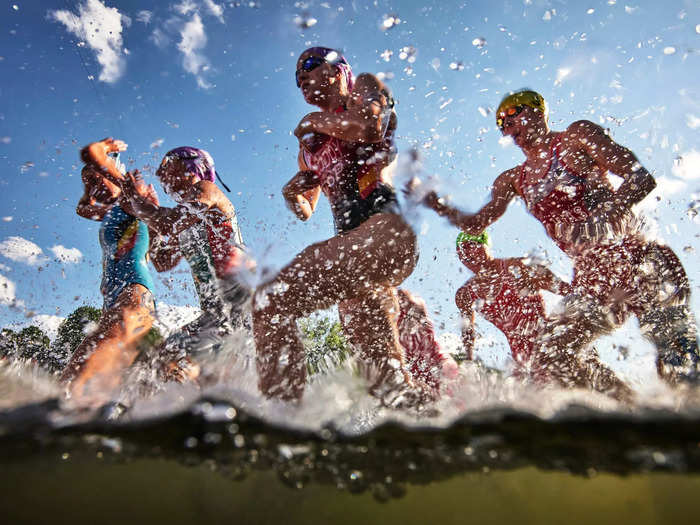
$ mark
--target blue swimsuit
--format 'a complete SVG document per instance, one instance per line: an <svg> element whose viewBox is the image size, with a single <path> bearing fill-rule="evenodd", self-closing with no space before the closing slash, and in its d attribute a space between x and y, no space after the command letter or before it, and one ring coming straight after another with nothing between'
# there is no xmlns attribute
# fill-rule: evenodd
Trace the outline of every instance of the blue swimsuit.
<svg viewBox="0 0 700 525"><path fill-rule="evenodd" d="M152 291L155 286L147 265L147 256L149 245L149 233L146 225L127 213L118 205L114 205L104 216L99 233L99 238L103 253L103 274L101 286L101 291L104 297L104 309L111 308L124 288L131 284L139 284Z"/></svg>

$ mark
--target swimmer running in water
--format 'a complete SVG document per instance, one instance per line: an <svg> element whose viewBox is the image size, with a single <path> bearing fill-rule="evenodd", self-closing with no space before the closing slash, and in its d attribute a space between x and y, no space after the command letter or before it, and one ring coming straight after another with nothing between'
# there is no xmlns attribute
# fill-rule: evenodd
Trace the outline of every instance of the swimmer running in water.
<svg viewBox="0 0 700 525"><path fill-rule="evenodd" d="M562 132L551 131L548 126L548 108L542 96L534 91L524 90L505 96L497 109L497 123L503 135L511 137L526 156L525 163L504 172L495 180L490 201L474 215L444 205L434 192L428 193L423 202L467 233L477 235L504 214L509 203L516 197L522 198L528 210L544 227L547 234L574 262L572 293L565 299L566 309L540 337L541 352L537 352L535 367L546 371L550 377L574 386L583 386L589 383L582 370L581 351L600 336L618 327L633 313L637 318L643 333L658 348L657 369L660 376L670 383L697 381L699 356L695 323L689 307L689 289L687 277L677 257L669 248L644 239L631 208L654 189L655 181L630 150L614 142L605 130L590 121L582 120L575 122ZM607 179L608 173L624 179L616 191Z"/></svg>
<svg viewBox="0 0 700 525"><path fill-rule="evenodd" d="M110 154L126 151L127 146L124 142L108 138L82 148L81 157L85 164L81 174L85 190L75 210L79 216L92 220L101 221L99 236L103 254L103 272L101 290L104 297L103 311L97 329L83 340L74 352L61 376L61 381L66 383L70 396L77 401L101 404L109 400L109 396L120 384L123 372L138 355L137 343L147 334L152 325L154 312L153 281L147 266L150 238L147 226L135 218L132 209L114 180L123 176ZM155 206L158 202L153 187L137 184L133 191Z"/></svg>
<svg viewBox="0 0 700 525"><path fill-rule="evenodd" d="M494 258L488 249L489 238L485 231L477 237L461 231L457 239L457 252L461 262L475 274L457 291L455 300L462 317L462 334L465 351L471 356L475 338L474 319L475 311L495 326L507 337L515 367L515 376L540 380L541 374L534 367L537 344L540 334L551 320L546 314L540 290L545 290L561 296L568 295L571 291L570 285L556 276L548 267L524 258ZM600 361L589 357L585 371L589 376L591 385L595 390L607 393L618 399L630 399L631 391Z"/></svg>
<svg viewBox="0 0 700 525"><path fill-rule="evenodd" d="M250 260L246 256L234 206L215 183L217 175L212 157L205 150L184 146L167 152L156 173L165 191L177 204L175 208L160 207L139 194L140 177L137 170L125 174L122 188L138 218L144 221L158 236L159 272L173 269L184 256L190 266L202 312L200 316L167 338L163 347L166 360L166 377L180 381L197 378L200 368L188 356L219 349L223 338L243 326L243 308L250 296L250 289L239 280L240 272L251 267Z"/></svg>
<svg viewBox="0 0 700 525"><path fill-rule="evenodd" d="M337 235L303 250L273 278L261 285L254 294L254 333L257 346L260 389L266 396L289 400L301 400L306 380L304 353L296 325L296 319L337 303L345 333L363 362L378 371L378 377L369 390L386 404L415 403L420 398L405 364L395 322L398 309L394 288L410 275L417 261L417 238L400 213L394 189L385 177L395 153L393 138L396 127L396 118L388 89L372 74L361 74L355 80L346 59L336 50L318 47L305 50L297 60L296 81L306 101L321 110L304 116L295 130L300 146L298 161L300 170L284 187L283 194L288 206L300 220L309 220L322 192L329 198Z"/></svg>

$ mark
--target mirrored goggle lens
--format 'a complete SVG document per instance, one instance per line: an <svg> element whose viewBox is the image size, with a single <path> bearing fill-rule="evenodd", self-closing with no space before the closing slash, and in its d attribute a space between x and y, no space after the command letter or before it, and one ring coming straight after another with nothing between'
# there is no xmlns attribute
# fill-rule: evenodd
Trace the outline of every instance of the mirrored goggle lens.
<svg viewBox="0 0 700 525"><path fill-rule="evenodd" d="M505 116L514 116L519 114L522 110L524 106L520 105L521 106L513 106L508 108L501 112L497 118L497 126L502 129L504 124Z"/></svg>
<svg viewBox="0 0 700 525"><path fill-rule="evenodd" d="M300 69L296 71L295 75L297 87L300 87L299 73L302 71L308 72L311 71L325 62L325 59L316 56L312 56L305 59L302 63Z"/></svg>

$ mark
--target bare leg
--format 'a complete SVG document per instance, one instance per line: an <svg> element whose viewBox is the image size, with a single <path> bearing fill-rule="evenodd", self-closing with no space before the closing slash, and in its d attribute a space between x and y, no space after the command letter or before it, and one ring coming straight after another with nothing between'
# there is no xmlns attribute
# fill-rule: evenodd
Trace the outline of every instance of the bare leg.
<svg viewBox="0 0 700 525"><path fill-rule="evenodd" d="M104 399L120 384L123 372L134 360L138 353L136 343L147 334L153 324L153 300L150 291L140 284L131 284L122 291L113 307L103 313L97 330L83 340L73 354L61 377L61 381L66 382L71 396L77 400L93 398L98 402Z"/></svg>
<svg viewBox="0 0 700 525"><path fill-rule="evenodd" d="M474 326L474 314L472 296L468 286L466 284L457 290L455 297L455 302L461 314L461 331L462 339L465 355L465 360L473 361L474 357L474 346L476 338L476 334Z"/></svg>
<svg viewBox="0 0 700 525"><path fill-rule="evenodd" d="M543 382L554 382L564 387L587 388L607 394L619 400L628 401L632 399L632 392L627 385L616 376L613 371L600 361L596 351L592 347L585 351L596 339L611 332L619 326L617 318L606 308L590 297L582 298L573 296L568 298L566 311L544 325L544 329L535 345L536 350L533 355L533 369L536 380Z"/></svg>
<svg viewBox="0 0 700 525"><path fill-rule="evenodd" d="M416 263L416 235L398 214L378 214L371 217L360 226L346 233L307 247L273 279L256 290L253 301L254 334L258 353L259 387L267 396L288 399L301 399L306 377L303 348L296 325L296 319L347 300L363 297L371 297L378 289L396 286L410 274ZM399 348L395 327L383 333L373 334L374 339L367 343L373 348L368 354L378 355L387 352L394 352ZM379 294L375 299L381 305L387 300ZM383 326L391 326L392 321L384 319ZM386 309L382 305L379 310L386 318ZM379 323L377 316L371 322Z"/></svg>
<svg viewBox="0 0 700 525"><path fill-rule="evenodd" d="M341 302L339 306L340 319L345 333L365 367L365 373L374 381L369 391L378 398L384 399L401 388L413 384L411 377L405 366L404 352L400 344L396 321L398 307L394 289L389 287L380 289L363 296Z"/></svg>

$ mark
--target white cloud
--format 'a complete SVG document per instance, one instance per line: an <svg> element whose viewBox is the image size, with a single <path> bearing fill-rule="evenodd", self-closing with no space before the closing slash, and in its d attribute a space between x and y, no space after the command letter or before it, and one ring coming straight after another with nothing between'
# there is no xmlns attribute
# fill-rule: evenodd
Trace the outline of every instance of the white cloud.
<svg viewBox="0 0 700 525"><path fill-rule="evenodd" d="M151 35L150 38L159 48L164 48L170 43L170 39L162 29L156 28Z"/></svg>
<svg viewBox="0 0 700 525"><path fill-rule="evenodd" d="M222 23L224 23L223 13L224 7L223 9L223 4L217 4L212 0L204 0L204 6L209 14L213 15Z"/></svg>
<svg viewBox="0 0 700 525"><path fill-rule="evenodd" d="M684 180L691 180L700 179L700 152L693 149L680 155L680 158L677 163L673 166L672 171L673 175Z"/></svg>
<svg viewBox="0 0 700 525"><path fill-rule="evenodd" d="M64 263L73 264L80 262L83 256L81 252L76 248L67 248L61 245L57 245L49 248L55 256L59 261Z"/></svg>
<svg viewBox="0 0 700 525"><path fill-rule="evenodd" d="M205 90L214 87L204 79L203 74L209 69L208 60L200 51L206 46L207 38L204 30L204 26L198 13L194 13L193 19L186 23L180 32L181 40L178 44L178 49L183 53L183 66L186 71L192 74L196 77L198 85Z"/></svg>
<svg viewBox="0 0 700 525"><path fill-rule="evenodd" d="M15 283L3 275L0 274L0 304L10 306L16 305L16 288Z"/></svg>
<svg viewBox="0 0 700 525"><path fill-rule="evenodd" d="M108 83L116 82L122 75L125 69L125 62L122 44L122 20L127 27L131 21L115 8L107 7L99 0L86 0L83 4L78 6L78 17L70 11L64 10L50 11L49 16L64 25L68 31L87 43L89 47L96 52L98 62L102 67L98 80Z"/></svg>
<svg viewBox="0 0 700 525"><path fill-rule="evenodd" d="M8 327L14 331L18 331L30 326L36 326L42 330L49 338L50 340L54 340L56 337L58 328L65 318L59 316L46 314L38 314L33 316L22 322L11 323Z"/></svg>
<svg viewBox="0 0 700 525"><path fill-rule="evenodd" d="M29 240L17 236L13 236L6 239L0 243L0 255L14 261L23 263L34 266L44 263L47 259L41 248Z"/></svg>
<svg viewBox="0 0 700 525"><path fill-rule="evenodd" d="M174 8L177 12L183 15L187 15L192 12L197 12L197 7L196 3L191 0L184 0L179 4L175 4Z"/></svg>
<svg viewBox="0 0 700 525"><path fill-rule="evenodd" d="M153 14L151 11L146 10L142 10L137 13L136 18L137 21L142 23L147 26L150 22L152 18Z"/></svg>
<svg viewBox="0 0 700 525"><path fill-rule="evenodd" d="M686 117L686 123L688 127L692 129L696 129L700 128L700 118L692 114L687 114Z"/></svg>

